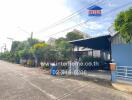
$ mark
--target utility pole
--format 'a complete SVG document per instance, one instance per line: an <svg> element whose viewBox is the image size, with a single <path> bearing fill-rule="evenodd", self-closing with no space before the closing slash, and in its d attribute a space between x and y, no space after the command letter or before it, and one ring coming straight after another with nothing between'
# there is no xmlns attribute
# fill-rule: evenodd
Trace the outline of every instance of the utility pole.
<svg viewBox="0 0 132 100"><path fill-rule="evenodd" d="M33 32L31 32L31 34L25 30L20 27L18 27L20 30L28 34L30 34L30 37L29 40L30 38L32 43L33 37ZM37 66L38 62L38 60L36 56L34 55L36 54L33 55L35 59L35 66ZM29 43L30 45L30 42L28 42Z"/></svg>
<svg viewBox="0 0 132 100"><path fill-rule="evenodd" d="M31 32L31 41L33 38L33 32Z"/></svg>
<svg viewBox="0 0 132 100"><path fill-rule="evenodd" d="M6 45L6 44L5 42L4 48L4 52L7 50Z"/></svg>
<svg viewBox="0 0 132 100"><path fill-rule="evenodd" d="M17 27L17 28L25 33L30 34L30 37L27 39L30 39L30 42L28 42L30 46L31 43L32 45L33 36L33 32L31 32L31 33L24 29L20 27Z"/></svg>
<svg viewBox="0 0 132 100"><path fill-rule="evenodd" d="M17 27L17 28L25 33L30 34L30 38L32 41L33 37L33 32L31 32L31 35L27 30L20 28L22 27Z"/></svg>
<svg viewBox="0 0 132 100"><path fill-rule="evenodd" d="M14 39L9 37L6 38L10 40L11 40L12 44L11 42L11 46L12 46Z"/></svg>

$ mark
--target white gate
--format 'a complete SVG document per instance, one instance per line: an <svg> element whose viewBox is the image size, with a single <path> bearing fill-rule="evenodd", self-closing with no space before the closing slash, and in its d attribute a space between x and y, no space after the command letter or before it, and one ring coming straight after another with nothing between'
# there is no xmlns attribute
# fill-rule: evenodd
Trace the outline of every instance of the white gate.
<svg viewBox="0 0 132 100"><path fill-rule="evenodd" d="M119 79L123 80L132 81L132 66L117 66L116 71L116 78Z"/></svg>

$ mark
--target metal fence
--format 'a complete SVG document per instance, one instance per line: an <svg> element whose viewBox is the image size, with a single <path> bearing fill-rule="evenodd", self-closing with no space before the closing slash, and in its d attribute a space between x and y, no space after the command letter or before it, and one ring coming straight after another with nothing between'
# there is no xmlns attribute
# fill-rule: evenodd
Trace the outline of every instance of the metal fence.
<svg viewBox="0 0 132 100"><path fill-rule="evenodd" d="M130 81L132 81L132 66L117 66L116 69L116 78L119 79Z"/></svg>

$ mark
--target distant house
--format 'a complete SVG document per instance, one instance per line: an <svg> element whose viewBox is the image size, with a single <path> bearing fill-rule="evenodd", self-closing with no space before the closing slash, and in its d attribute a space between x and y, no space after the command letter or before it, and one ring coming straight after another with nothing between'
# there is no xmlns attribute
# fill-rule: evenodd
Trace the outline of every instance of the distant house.
<svg viewBox="0 0 132 100"><path fill-rule="evenodd" d="M53 38L49 38L49 41L48 39L47 44L52 45L56 44L55 43L55 40L57 39Z"/></svg>
<svg viewBox="0 0 132 100"><path fill-rule="evenodd" d="M102 8L96 5L94 5L92 6L88 8L87 7L89 16L101 16L102 11L101 13Z"/></svg>

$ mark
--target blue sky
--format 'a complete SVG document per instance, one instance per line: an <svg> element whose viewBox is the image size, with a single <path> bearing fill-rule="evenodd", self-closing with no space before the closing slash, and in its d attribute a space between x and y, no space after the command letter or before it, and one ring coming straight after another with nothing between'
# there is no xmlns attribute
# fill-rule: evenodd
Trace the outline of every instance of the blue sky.
<svg viewBox="0 0 132 100"><path fill-rule="evenodd" d="M89 8L89 4L94 2L98 2L103 1L100 3L95 4L103 8L102 11L103 12L101 17L99 17L95 18L95 19L88 16L86 12L87 12L87 9L83 10L85 11L78 16L80 16L80 20L86 20L90 19L87 24L88 25L83 26L80 29L85 32L93 36L108 34L110 33L107 30L112 24L114 21L114 20L119 12L127 9L130 7L132 7L132 1L130 0L66 0L66 2L65 2L67 7L73 12L74 12L83 7L86 5L88 5ZM108 12L107 14L104 13ZM110 10L112 12L109 12ZM121 6L124 5L126 6ZM116 9L117 8L119 9ZM115 10L112 10L113 9Z"/></svg>
<svg viewBox="0 0 132 100"><path fill-rule="evenodd" d="M8 37L18 41L22 41L25 40L30 37L31 32L34 32L33 37L42 40L46 41L47 40L51 37L55 38L64 37L67 33L68 32L72 31L74 28L87 33L92 36L104 35L108 33L107 29L112 25L117 14L121 11L127 9L131 6L132 6L132 3L128 2L132 2L132 0L0 0L0 10L1 14L0 19L0 47L4 47L2 46L6 44L9 51L11 46L12 41L7 38ZM103 15L100 17L93 18L88 16L86 8L88 8L90 3L94 3L92 2L102 2L98 4L97 5L103 8ZM69 20L62 24L57 25L45 31L45 28L62 19L70 15L74 12L80 9L85 6L87 6L80 15L75 16ZM68 30L66 29L75 25L86 21L87 20L89 21L85 24L81 26L72 28ZM129 3L130 4L124 7L122 5L126 4ZM117 6L119 8L120 6L120 9L116 10ZM114 11L110 12L109 11L111 10L114 9ZM57 33L56 36L52 34ZM104 13L106 13L107 12L106 16ZM61 31L64 30L66 31Z"/></svg>

